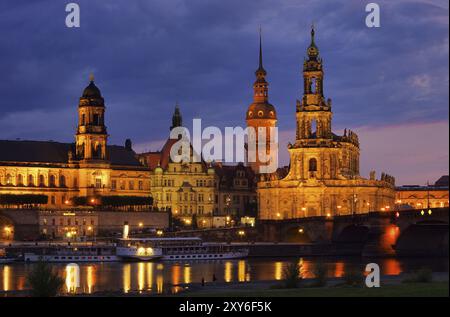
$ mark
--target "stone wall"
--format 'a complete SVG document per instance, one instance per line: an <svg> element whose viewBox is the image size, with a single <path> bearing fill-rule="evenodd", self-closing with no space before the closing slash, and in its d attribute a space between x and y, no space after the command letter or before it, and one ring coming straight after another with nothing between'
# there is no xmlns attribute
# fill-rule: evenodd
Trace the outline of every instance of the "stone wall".
<svg viewBox="0 0 450 317"><path fill-rule="evenodd" d="M133 211L125 212L103 211L98 213L98 231L99 235L108 234L115 232L122 232L124 223L128 222L131 231L140 229L144 230L149 228L160 229L168 228L169 224L169 216L167 212L131 212Z"/></svg>

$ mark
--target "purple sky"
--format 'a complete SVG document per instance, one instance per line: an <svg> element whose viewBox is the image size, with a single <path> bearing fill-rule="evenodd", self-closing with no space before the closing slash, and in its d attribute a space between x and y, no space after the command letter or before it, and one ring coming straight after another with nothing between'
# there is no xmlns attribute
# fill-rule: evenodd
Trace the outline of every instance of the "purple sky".
<svg viewBox="0 0 450 317"><path fill-rule="evenodd" d="M309 40L309 28L313 20L316 26L316 38L325 66L325 95L333 100L333 129L338 133L349 127L360 135L362 176L367 176L369 170L385 171L395 176L398 184L434 182L441 174L448 174L449 30L449 9L447 0L419 0L375 1L381 6L381 28L371 30L365 26L365 4L373 1L305 1L234 0L228 1L174 0L156 1L111 1L103 0L75 1L81 6L81 29L65 28L65 1L5 1L0 2L0 73L0 139L39 139L71 142L75 131L77 103L83 88L87 85L89 73L93 72L107 103L107 121L111 144L122 144L126 138L132 138L136 149L156 149L167 136L175 101L179 101L185 122L195 117L202 118L205 125L226 126L244 125L245 111L252 99L252 85L257 64L259 24L263 29L264 64L270 84L270 100L277 108L282 145L294 138L295 116L295 100L301 96L301 66ZM282 163L287 163L286 148L281 146Z"/></svg>

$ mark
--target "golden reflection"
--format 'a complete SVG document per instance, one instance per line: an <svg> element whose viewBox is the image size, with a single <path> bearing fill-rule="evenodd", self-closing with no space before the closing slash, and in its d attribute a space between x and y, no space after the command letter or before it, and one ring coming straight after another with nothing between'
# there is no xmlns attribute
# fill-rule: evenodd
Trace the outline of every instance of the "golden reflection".
<svg viewBox="0 0 450 317"><path fill-rule="evenodd" d="M152 289L153 285L153 274L154 264L152 262L148 262L146 263L147 275L147 285L148 289Z"/></svg>
<svg viewBox="0 0 450 317"><path fill-rule="evenodd" d="M188 284L191 283L191 267L189 266L185 266L184 269L184 283Z"/></svg>
<svg viewBox="0 0 450 317"><path fill-rule="evenodd" d="M95 281L94 266L90 265L87 268L87 283L88 293L91 294L93 290L94 284L95 286Z"/></svg>
<svg viewBox="0 0 450 317"><path fill-rule="evenodd" d="M225 268L224 277L225 282L231 282L232 278L232 266L233 266L231 261L227 261L225 264Z"/></svg>
<svg viewBox="0 0 450 317"><path fill-rule="evenodd" d="M162 263L158 263L160 264L157 264L156 268L158 269L156 270L163 270L164 266Z"/></svg>
<svg viewBox="0 0 450 317"><path fill-rule="evenodd" d="M275 280L280 280L282 279L283 263L278 261L274 263L275 267L274 276Z"/></svg>
<svg viewBox="0 0 450 317"><path fill-rule="evenodd" d="M157 293L160 294L163 292L163 276L160 274L159 274L156 279Z"/></svg>
<svg viewBox="0 0 450 317"><path fill-rule="evenodd" d="M129 263L125 263L123 266L123 285L124 293L128 293L130 291L131 287L131 266Z"/></svg>
<svg viewBox="0 0 450 317"><path fill-rule="evenodd" d="M180 266L178 265L174 265L172 268L172 284L176 285L180 283L180 274L181 276L180 270Z"/></svg>
<svg viewBox="0 0 450 317"><path fill-rule="evenodd" d="M3 267L3 290L6 291L10 290L11 273L10 269L11 268L7 265Z"/></svg>
<svg viewBox="0 0 450 317"><path fill-rule="evenodd" d="M312 278L313 276L312 267L311 262L307 261L306 261L302 258L301 257L298 263L298 264L300 267L300 276L304 278Z"/></svg>
<svg viewBox="0 0 450 317"><path fill-rule="evenodd" d="M403 272L402 271L400 263L397 259L391 258L387 258L383 263L383 267L384 271L383 274L390 275L398 275Z"/></svg>
<svg viewBox="0 0 450 317"><path fill-rule="evenodd" d="M246 267L246 263L245 260L239 260L238 263L238 280L239 282L243 282L247 281Z"/></svg>
<svg viewBox="0 0 450 317"><path fill-rule="evenodd" d="M145 264L144 262L140 262L139 264L138 262L138 290L140 291L144 290L145 286Z"/></svg>
<svg viewBox="0 0 450 317"><path fill-rule="evenodd" d="M345 265L344 262L338 262L335 264L335 268L334 277L340 277L344 276L345 269Z"/></svg>
<svg viewBox="0 0 450 317"><path fill-rule="evenodd" d="M71 264L66 265L65 271L66 273L66 277L65 281L67 290L70 293L75 293L80 286L80 269L78 265L74 263L69 263Z"/></svg>

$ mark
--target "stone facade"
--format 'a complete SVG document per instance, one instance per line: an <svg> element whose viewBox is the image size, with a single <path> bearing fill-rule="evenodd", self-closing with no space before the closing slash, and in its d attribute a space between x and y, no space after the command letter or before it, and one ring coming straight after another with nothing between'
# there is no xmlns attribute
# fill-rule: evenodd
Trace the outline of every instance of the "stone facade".
<svg viewBox="0 0 450 317"><path fill-rule="evenodd" d="M314 29L311 31L311 41L303 67L304 91L302 100L296 102L296 141L288 146L291 162L287 176L281 178L277 173L271 174L262 174L258 183L259 219L286 219L316 216L327 216L360 213L378 210L388 210L394 207L395 194L393 177L383 173L380 179L375 179L375 172L371 172L370 179L364 179L359 174L359 141L356 133L345 129L344 135L337 135L332 132L332 124L331 99L325 100L324 95L322 60L314 39Z"/></svg>

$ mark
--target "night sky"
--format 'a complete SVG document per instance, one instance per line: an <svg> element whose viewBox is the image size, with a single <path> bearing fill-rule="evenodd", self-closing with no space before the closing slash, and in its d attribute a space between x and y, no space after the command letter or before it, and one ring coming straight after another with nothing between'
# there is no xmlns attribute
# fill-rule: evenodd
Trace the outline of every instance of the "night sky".
<svg viewBox="0 0 450 317"><path fill-rule="evenodd" d="M449 29L449 6L447 0L374 1L381 6L381 28L365 27L365 5L371 1L316 1L214 0L114 1L100 0L76 1L81 7L81 28L67 28L65 6L69 1L4 1L0 2L0 139L30 139L73 142L76 124L78 99L88 82L89 73L94 73L97 86L101 89L107 106L106 122L110 136L110 144L123 144L126 137L133 140L135 150L157 150L168 136L171 117L175 103L179 102L186 126L194 118L202 118L204 126L213 125L219 127L245 125L245 110L252 101L252 86L258 62L258 29L261 24L263 32L264 66L268 73L270 101L277 108L281 142L280 159L287 164L287 152L284 145L295 138L295 100L302 95L301 67L310 38L310 25L314 22L316 29L316 42L324 61L325 75L325 96L333 100L333 131L338 134L348 127L359 134L361 145L361 174L366 177L371 169L397 176L397 184L424 184L448 173Z"/></svg>

